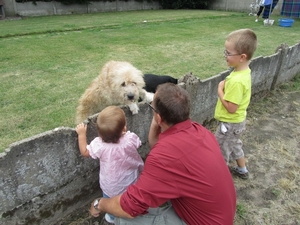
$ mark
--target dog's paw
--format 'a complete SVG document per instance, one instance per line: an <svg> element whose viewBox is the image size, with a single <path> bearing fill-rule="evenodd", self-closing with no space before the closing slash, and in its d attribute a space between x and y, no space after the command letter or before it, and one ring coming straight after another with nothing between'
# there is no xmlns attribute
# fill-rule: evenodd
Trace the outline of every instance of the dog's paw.
<svg viewBox="0 0 300 225"><path fill-rule="evenodd" d="M145 96L146 102L152 102L154 97L154 93L148 92L147 91Z"/></svg>
<svg viewBox="0 0 300 225"><path fill-rule="evenodd" d="M135 103L131 103L127 105L129 106L129 108L133 115L134 114L138 114L139 108L137 104Z"/></svg>

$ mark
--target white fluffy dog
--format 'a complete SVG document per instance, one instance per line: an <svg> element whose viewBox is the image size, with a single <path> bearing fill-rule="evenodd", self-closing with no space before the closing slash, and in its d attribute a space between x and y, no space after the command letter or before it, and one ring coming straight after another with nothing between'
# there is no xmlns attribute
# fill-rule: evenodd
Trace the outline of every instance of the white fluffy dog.
<svg viewBox="0 0 300 225"><path fill-rule="evenodd" d="M143 88L145 84L143 77L143 73L131 64L127 62L113 61L108 61L103 67L99 76L94 79L90 85L86 90L79 100L79 104L77 108L76 117L76 124L80 123L87 119L90 116L95 114L99 112L109 105L118 105L120 106L125 105L129 106L132 114L137 114L139 110L137 103L139 99L143 101L151 102L153 99L153 94L146 92Z"/></svg>

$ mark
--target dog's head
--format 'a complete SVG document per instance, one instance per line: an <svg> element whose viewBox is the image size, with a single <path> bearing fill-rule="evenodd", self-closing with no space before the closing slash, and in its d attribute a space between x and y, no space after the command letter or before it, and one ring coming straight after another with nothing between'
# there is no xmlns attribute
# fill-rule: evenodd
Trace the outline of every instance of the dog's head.
<svg viewBox="0 0 300 225"><path fill-rule="evenodd" d="M131 81L125 82L125 81L121 84L120 89L122 94L123 94L125 104L127 102L134 102L138 100L139 99L139 95L140 91L138 85L137 87L137 83Z"/></svg>
<svg viewBox="0 0 300 225"><path fill-rule="evenodd" d="M128 62L115 62L113 69L110 72L110 76L112 76L110 80L112 81L113 80L112 84L114 90L118 90L117 93L121 96L119 97L124 99L123 103L126 104L138 101L140 93L145 84L143 77L143 73Z"/></svg>

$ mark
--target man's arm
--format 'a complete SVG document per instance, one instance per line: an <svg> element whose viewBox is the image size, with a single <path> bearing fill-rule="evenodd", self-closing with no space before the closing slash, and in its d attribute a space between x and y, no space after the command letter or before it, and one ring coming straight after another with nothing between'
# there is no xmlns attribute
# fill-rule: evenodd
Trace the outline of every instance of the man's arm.
<svg viewBox="0 0 300 225"><path fill-rule="evenodd" d="M130 219L134 218L131 216L123 210L120 204L120 201L121 195L116 196L111 198L101 198L99 201L98 206L94 207L94 203L95 201L92 202L90 209L90 214L95 217L97 217L99 216L101 212L106 212L113 215L117 217L126 218L132 218Z"/></svg>

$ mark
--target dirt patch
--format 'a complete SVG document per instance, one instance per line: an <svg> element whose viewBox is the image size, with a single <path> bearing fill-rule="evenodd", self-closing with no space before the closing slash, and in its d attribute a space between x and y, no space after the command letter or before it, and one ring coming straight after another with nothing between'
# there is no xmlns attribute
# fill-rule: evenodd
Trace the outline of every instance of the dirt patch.
<svg viewBox="0 0 300 225"><path fill-rule="evenodd" d="M247 129L242 139L244 143L244 149L250 176L249 180L242 180L238 178L234 178L238 201L235 225L256 225L260 224L269 225L296 225L300 224L300 153L300 92L299 88L290 88L293 83L287 83L258 101L254 101L249 105L247 120Z"/></svg>

